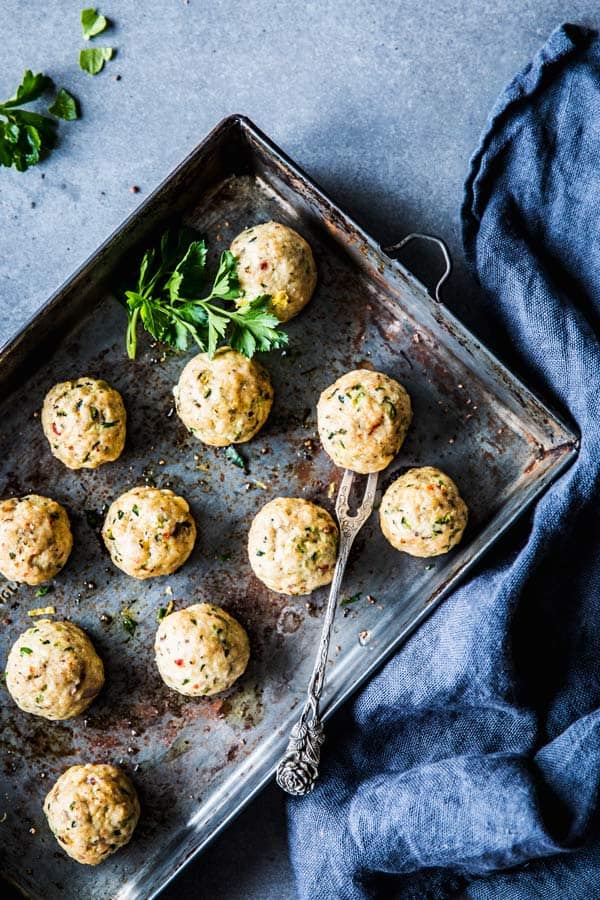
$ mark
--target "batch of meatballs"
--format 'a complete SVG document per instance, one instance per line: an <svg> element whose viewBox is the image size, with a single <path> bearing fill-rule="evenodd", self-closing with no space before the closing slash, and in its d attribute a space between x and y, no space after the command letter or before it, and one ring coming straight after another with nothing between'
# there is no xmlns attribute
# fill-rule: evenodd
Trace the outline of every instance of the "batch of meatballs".
<svg viewBox="0 0 600 900"><path fill-rule="evenodd" d="M51 720L64 720L83 713L104 685L104 666L87 634L73 622L43 618L17 638L8 655L5 683L14 701L25 712ZM318 429L323 447L337 466L365 474L384 470L399 452L412 419L411 399L403 386L386 374L364 369L346 373L322 393L317 405ZM252 440L268 418L273 400L272 380L263 365L225 346L212 356L202 352L187 363L174 390L177 413L191 433L204 444L221 447ZM69 856L81 863L96 865L129 841L141 813L136 791L128 776L114 765L87 764L71 766L58 780L45 799L44 810L53 833ZM248 537L249 562L256 576L272 591L293 595L306 595L332 580L338 549L338 527L328 511L305 499L281 497L266 503L253 520ZM218 606L201 602L171 613L159 622L155 643L157 669L169 688L191 697L212 695L227 689L244 673L251 653L247 633L238 621ZM196 540L196 525L185 499L165 489L139 485L119 496L108 509L101 534L115 566L133 578L143 579L172 574L187 561ZM120 457L126 438L126 411L120 394L105 381L81 377L53 386L44 400L41 423L52 453L70 469L93 469ZM393 547L419 558L446 553L460 541L467 521L467 508L451 478L435 467L411 468L386 490L379 509L382 532ZM270 294L273 313L283 322L295 316L310 300L318 277L311 247L294 229L271 221L245 230L232 243L245 302L260 294ZM33 494L0 501L0 571L7 579L36 586L54 578L67 562L73 543L67 511L52 498Z"/></svg>

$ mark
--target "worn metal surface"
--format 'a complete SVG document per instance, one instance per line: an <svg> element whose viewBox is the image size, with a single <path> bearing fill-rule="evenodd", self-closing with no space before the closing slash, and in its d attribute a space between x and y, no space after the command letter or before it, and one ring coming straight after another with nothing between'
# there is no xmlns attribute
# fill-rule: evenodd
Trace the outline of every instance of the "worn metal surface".
<svg viewBox="0 0 600 900"><path fill-rule="evenodd" d="M374 366L400 379L412 396L415 419L399 457L380 480L383 490L406 466L436 464L456 479L472 513L463 542L452 554L427 562L396 553L384 540L374 514L362 530L351 558L343 592L363 596L337 615L323 706L329 714L389 653L575 453L575 437L441 308L407 272L389 259L247 121L227 119L47 305L35 322L0 355L0 497L40 491L66 505L74 528L75 548L50 597L59 615L70 617L89 632L105 662L107 686L84 718L53 724L22 714L4 692L0 713L0 818L6 810L1 848L3 873L34 898L150 898L271 777L303 698L313 661L325 592L296 600L271 593L253 578L245 555L246 534L253 515L267 501L281 494L307 497L331 509L329 486L342 476L319 449L314 407L320 391L347 369ZM289 326L290 352L265 357L277 391L273 412L263 431L241 450L249 465L248 475L228 463L222 451L204 447L190 436L172 413L171 389L189 355L166 354L145 342L134 364L124 352L125 315L110 292L137 263L137 252L168 223L183 219L209 238L212 262L242 228L273 217L299 228L314 248L320 279L314 300ZM79 866L63 854L45 824L41 803L52 782L68 765L88 761L118 762L134 777L144 812L131 844L95 870ZM168 690L157 675L152 652L157 610L172 598L177 608L202 599L219 604L240 619L249 631L253 655L246 675L227 694L215 699L186 699ZM189 500L199 526L198 546L177 575L139 583L113 567L85 510L97 511L130 486L144 482L171 487ZM71 473L49 454L37 415L45 393L57 381L84 374L105 378L122 392L128 409L128 439L122 459L95 471ZM0 648L2 666L14 638L31 623L25 612L40 603L32 588L2 585ZM131 639L120 623L120 611L129 606L140 625Z"/></svg>

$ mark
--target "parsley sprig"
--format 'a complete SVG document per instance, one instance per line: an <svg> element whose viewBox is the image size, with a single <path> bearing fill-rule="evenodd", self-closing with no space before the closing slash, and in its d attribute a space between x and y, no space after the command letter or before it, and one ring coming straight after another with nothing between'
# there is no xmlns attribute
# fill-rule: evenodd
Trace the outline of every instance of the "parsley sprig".
<svg viewBox="0 0 600 900"><path fill-rule="evenodd" d="M55 100L48 110L55 118L51 119L47 116L20 108L39 98L52 84L51 78L41 73L35 74L30 70L26 70L14 96L0 105L0 165L9 167L13 166L21 172L38 163L54 145L56 136L56 118L70 120L78 117L76 103L69 93L61 88Z"/></svg>
<svg viewBox="0 0 600 900"><path fill-rule="evenodd" d="M288 336L278 328L279 321L270 311L270 295L261 295L245 303L240 307L223 305L243 297L237 273L237 258L228 250L221 255L217 273L208 296L201 297L206 275L207 246L203 240L195 240L188 230L174 234L166 232L161 239L160 248L147 251L142 258L136 288L124 293L128 319L126 345L129 358L135 358L137 349L137 332L139 321L156 340L185 351L191 339L212 357L220 344L227 344L250 358L258 351L266 351L287 346Z"/></svg>

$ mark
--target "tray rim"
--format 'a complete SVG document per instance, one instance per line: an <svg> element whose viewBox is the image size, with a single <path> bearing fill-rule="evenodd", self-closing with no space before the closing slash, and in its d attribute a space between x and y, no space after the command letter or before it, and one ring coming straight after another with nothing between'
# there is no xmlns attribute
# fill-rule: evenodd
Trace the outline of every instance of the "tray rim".
<svg viewBox="0 0 600 900"><path fill-rule="evenodd" d="M470 344L476 347L489 363L562 430L566 441L553 449L561 454L554 463L537 478L520 508L509 516L492 537L476 550L470 560L439 589L412 622L403 629L385 649L375 653L371 662L359 677L349 682L325 708L323 716L326 720L361 687L367 682L424 620L467 576L487 552L573 462L579 452L579 436L562 414L530 388L460 321L444 303L435 303L428 288L399 261L388 255L354 218L342 210L318 184L245 115L233 114L223 118L148 195L51 294L48 298L11 338L0 346L0 368L36 326L40 318L48 316L61 301L63 293L78 279L92 269L103 252L137 221L142 218L171 181L187 169L208 146L227 131L238 128L246 139L249 135L269 156L274 157L307 186L320 203L334 211L341 221L348 225L374 254L400 273L418 293L422 293ZM192 851L156 887L146 894L147 900L154 900L208 844L232 822L269 783L275 770L275 762L247 793L240 802L220 819L216 826L199 841ZM126 888L114 896L127 897ZM217 791L225 793L228 780ZM214 809L215 816L225 800Z"/></svg>

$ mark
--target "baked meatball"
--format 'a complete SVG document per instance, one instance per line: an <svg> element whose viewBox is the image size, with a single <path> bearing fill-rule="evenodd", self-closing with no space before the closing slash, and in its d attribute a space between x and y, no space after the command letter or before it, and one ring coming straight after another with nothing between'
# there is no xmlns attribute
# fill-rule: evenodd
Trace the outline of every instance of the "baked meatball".
<svg viewBox="0 0 600 900"><path fill-rule="evenodd" d="M45 399L41 415L42 427L53 454L70 469L94 468L118 458L123 450L126 432L126 411L120 394L103 380L82 377L75 380L59 383L50 390Z"/></svg>
<svg viewBox="0 0 600 900"><path fill-rule="evenodd" d="M8 580L36 585L50 580L63 568L70 554L73 542L68 515L63 507L52 499L32 493L21 498L12 498L0 501L0 572Z"/></svg>
<svg viewBox="0 0 600 900"><path fill-rule="evenodd" d="M16 704L24 711L52 720L63 720L79 715L92 703L104 684L104 671L102 662L85 632L71 622L42 619L21 634L10 650L6 671L6 685Z"/></svg>
<svg viewBox="0 0 600 900"><path fill-rule="evenodd" d="M268 372L261 364L227 347L218 350L212 359L205 353L197 355L186 365L174 390L178 415L189 430L203 443L214 446L222 446L249 441L261 429L269 414L273 400L273 390Z"/></svg>
<svg viewBox="0 0 600 900"><path fill-rule="evenodd" d="M68 855L80 863L95 866L129 842L139 819L140 807L136 790L127 776L116 766L101 764L73 765L61 775L45 799L44 810L49 825L57 840Z"/></svg>
<svg viewBox="0 0 600 900"><path fill-rule="evenodd" d="M468 510L453 480L438 468L433 467L411 468L390 486L384 494L380 508L380 520L383 534L395 548L416 557L430 557L446 553L460 542L467 523Z"/></svg>
<svg viewBox="0 0 600 900"><path fill-rule="evenodd" d="M254 518L249 532L248 549L250 564L256 576L271 590L290 595L309 594L316 589L331 582L336 562L339 536L338 529L332 517L326 510L307 500L291 498L277 498L266 504Z"/></svg>
<svg viewBox="0 0 600 900"><path fill-rule="evenodd" d="M385 374L364 369L346 373L320 395L317 408L318 428L323 447L336 465L363 474L380 471L388 466L400 450L412 419L412 413L410 397L402 385Z"/></svg>
<svg viewBox="0 0 600 900"><path fill-rule="evenodd" d="M236 619L219 607L206 603L199 603L172 613L162 620L157 631L155 642L156 661L161 676L167 686L185 695L191 696L212 695L228 689L244 672L248 663L250 653L248 637L245 630Z"/></svg>
<svg viewBox="0 0 600 900"><path fill-rule="evenodd" d="M102 531L103 538L114 564L129 575L139 579L172 574L187 560L194 546L196 535L196 527L187 502L169 490L140 486L127 491L112 503L107 513Z"/></svg>
<svg viewBox="0 0 600 900"><path fill-rule="evenodd" d="M240 285L245 294L237 305L242 305L261 295L271 295L270 309L280 322L285 322L298 314L311 298L317 282L317 271L311 248L304 238L294 230L280 223L271 221L247 229L235 238L230 248L239 263L237 268Z"/></svg>

